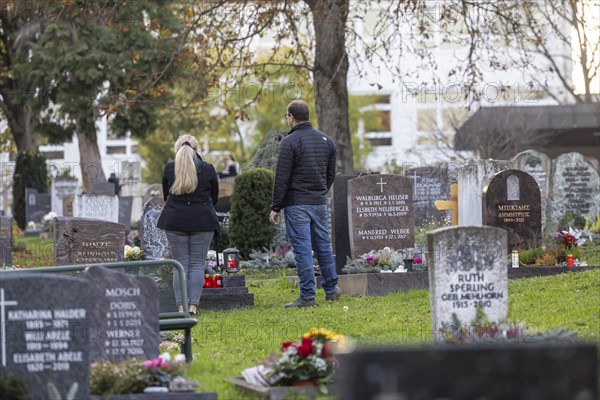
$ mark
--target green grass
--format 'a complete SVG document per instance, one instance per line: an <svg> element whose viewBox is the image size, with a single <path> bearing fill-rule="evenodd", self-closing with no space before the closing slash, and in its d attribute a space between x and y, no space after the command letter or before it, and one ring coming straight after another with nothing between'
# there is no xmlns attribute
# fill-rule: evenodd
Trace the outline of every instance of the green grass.
<svg viewBox="0 0 600 400"><path fill-rule="evenodd" d="M26 268L46 266L50 266L54 265L54 246L52 236L48 239L43 239L39 237L30 237L20 236L14 240L13 255L13 264L21 268Z"/></svg>
<svg viewBox="0 0 600 400"><path fill-rule="evenodd" d="M305 309L284 309L283 304L297 298L298 289L291 287L283 277L270 280L254 280L248 277L250 290L255 296L255 308L249 309L202 312L193 334L198 343L194 345L195 358L189 369L188 377L199 382L201 391L217 391L221 399L245 398L223 379L234 376L240 376L241 370L261 362L273 352L277 352L282 341L297 339L311 327L324 327L355 338L359 345L392 344L401 345L431 342L431 322L429 312L429 293L423 290L396 293L380 297L356 297L342 296L338 302L325 302L322 290L317 296L318 307ZM566 328L577 331L584 340L600 341L600 269L584 272L509 282L509 316L511 320L525 322L531 329L544 331L555 328ZM343 311L344 306L348 306L348 312Z"/></svg>

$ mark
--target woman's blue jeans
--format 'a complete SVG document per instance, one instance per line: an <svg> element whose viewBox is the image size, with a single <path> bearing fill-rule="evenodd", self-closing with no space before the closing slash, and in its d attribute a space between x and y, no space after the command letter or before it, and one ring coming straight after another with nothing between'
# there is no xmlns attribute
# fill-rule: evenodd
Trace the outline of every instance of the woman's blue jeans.
<svg viewBox="0 0 600 400"><path fill-rule="evenodd" d="M284 208L284 214L287 234L293 249L297 267L297 271L300 282L300 298L305 299L315 299L316 288L312 253L314 252L321 270L322 280L322 285L326 293L335 293L338 278L335 268L329 235L328 224L328 210L326 205L297 205Z"/></svg>

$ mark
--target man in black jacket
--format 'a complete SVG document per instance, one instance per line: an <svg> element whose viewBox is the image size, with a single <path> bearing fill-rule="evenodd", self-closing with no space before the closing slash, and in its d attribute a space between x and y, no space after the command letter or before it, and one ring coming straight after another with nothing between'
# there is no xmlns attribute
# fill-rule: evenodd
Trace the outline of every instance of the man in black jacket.
<svg viewBox="0 0 600 400"><path fill-rule="evenodd" d="M331 138L323 133L313 128L309 121L309 109L305 101L295 100L288 105L285 116L292 131L280 142L270 217L270 222L277 225L280 221L280 211L285 208L285 221L287 234L293 247L300 284L300 297L293 302L286 304L285 307L299 307L316 306L315 296L316 292L315 277L312 253L316 255L323 279L322 284L326 294L326 300L337 300L341 293L337 287L338 277L335 269L328 230L328 210L326 204L326 195L335 178L336 147Z"/></svg>

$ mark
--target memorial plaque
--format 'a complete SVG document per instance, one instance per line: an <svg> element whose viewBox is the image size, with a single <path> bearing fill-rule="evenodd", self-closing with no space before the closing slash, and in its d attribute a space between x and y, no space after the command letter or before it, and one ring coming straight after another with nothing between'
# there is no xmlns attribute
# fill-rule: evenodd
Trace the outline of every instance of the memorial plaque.
<svg viewBox="0 0 600 400"><path fill-rule="evenodd" d="M512 162L504 160L484 160L479 159L467 161L460 166L457 173L458 187L458 226L480 226L483 224L482 199L482 191L492 177L499 172L511 168Z"/></svg>
<svg viewBox="0 0 600 400"><path fill-rule="evenodd" d="M432 327L432 332L437 340L441 339L440 329L443 323L450 324L455 313L461 323L470 324L476 317L478 307L484 311L490 321L497 322L506 318L508 308L507 285L507 230L490 226L464 227L459 226L438 229L427 233L429 260L428 265Z"/></svg>
<svg viewBox="0 0 600 400"><path fill-rule="evenodd" d="M12 266L12 217L0 216L0 266Z"/></svg>
<svg viewBox="0 0 600 400"><path fill-rule="evenodd" d="M105 221L118 222L119 214L119 198L115 195L88 195L84 194L75 196L74 201L74 217L95 219Z"/></svg>
<svg viewBox="0 0 600 400"><path fill-rule="evenodd" d="M119 214L118 223L125 225L127 231L131 230L131 218L133 201L133 197L129 196L119 196Z"/></svg>
<svg viewBox="0 0 600 400"><path fill-rule="evenodd" d="M516 155L511 159L514 165L514 168L526 172L533 177L536 181L540 190L541 202L542 224L545 224L548 202L548 198L550 190L550 181L552 160L545 154L534 150L527 150Z"/></svg>
<svg viewBox="0 0 600 400"><path fill-rule="evenodd" d="M123 262L125 234L125 227L121 224L96 220L70 217L56 217L54 221L54 247L55 265L88 264L118 262Z"/></svg>
<svg viewBox="0 0 600 400"><path fill-rule="evenodd" d="M89 394L89 352L88 317L90 285L85 279L37 273L0 272L0 338L2 375L15 377L21 380L26 388L31 399L80 399L87 398Z"/></svg>
<svg viewBox="0 0 600 400"><path fill-rule="evenodd" d="M51 189L51 207L53 212L58 216L65 216L64 205L65 198L76 195L79 187L78 181L74 180L58 180L52 182Z"/></svg>
<svg viewBox="0 0 600 400"><path fill-rule="evenodd" d="M86 276L90 280L91 294L91 300L94 306L90 312L90 358L92 362L106 360L116 362L132 358L143 360L156 358L159 354L159 291L153 279L147 276L139 276L110 270L98 266L87 269Z"/></svg>
<svg viewBox="0 0 600 400"><path fill-rule="evenodd" d="M170 253L168 240L165 231L157 227L157 223L163 208L164 202L162 198L156 197L151 199L145 204L141 224L141 246L144 251L145 260L157 260L170 258Z"/></svg>
<svg viewBox="0 0 600 400"><path fill-rule="evenodd" d="M413 202L415 217L415 226L421 226L434 221L443 221L446 216L446 212L437 210L434 204L435 200L444 200L449 198L450 189L447 165L441 165L437 167L422 167L410 169L406 171L405 176L409 178L413 181Z"/></svg>
<svg viewBox="0 0 600 400"><path fill-rule="evenodd" d="M567 214L580 215L588 218L593 221L600 212L600 178L598 173L592 165L580 153L568 153L560 156L555 160L554 173L552 177L551 184L552 188L550 210L549 218L554 222L558 221Z"/></svg>
<svg viewBox="0 0 600 400"><path fill-rule="evenodd" d="M536 180L526 172L514 169L503 171L495 175L484 189L483 194L483 224L506 229L508 233L508 243L509 249L523 249L541 245L542 230L541 207L540 191Z"/></svg>
<svg viewBox="0 0 600 400"><path fill-rule="evenodd" d="M391 175L371 175L348 180L348 211L349 229L351 233L350 242L352 258L356 258L361 255L370 251L390 247L396 249L414 247L414 211L412 201L412 182L409 178Z"/></svg>

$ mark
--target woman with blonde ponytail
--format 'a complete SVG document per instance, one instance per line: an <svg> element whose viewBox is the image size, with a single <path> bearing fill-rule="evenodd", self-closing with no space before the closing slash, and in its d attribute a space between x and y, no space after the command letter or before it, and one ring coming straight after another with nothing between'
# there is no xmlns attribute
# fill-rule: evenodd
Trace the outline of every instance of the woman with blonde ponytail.
<svg viewBox="0 0 600 400"><path fill-rule="evenodd" d="M186 275L187 288L190 315L196 315L203 286L204 276L204 265L210 243L215 232L218 228L218 220L214 206L217 202L219 189L217 174L213 166L203 161L198 152L198 142L192 135L181 135L174 144L175 160L167 163L164 170L162 183L165 201L165 205L157 224L158 228L165 229L173 258L183 265ZM174 285L176 300L181 312L183 307L178 279L174 279Z"/></svg>

